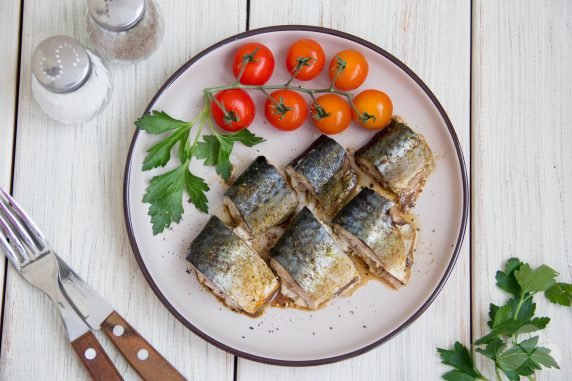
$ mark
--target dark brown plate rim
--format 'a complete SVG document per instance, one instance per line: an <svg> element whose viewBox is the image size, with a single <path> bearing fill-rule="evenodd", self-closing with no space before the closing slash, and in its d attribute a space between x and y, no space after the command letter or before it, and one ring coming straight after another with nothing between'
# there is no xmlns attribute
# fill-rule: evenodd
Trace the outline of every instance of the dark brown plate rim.
<svg viewBox="0 0 572 381"><path fill-rule="evenodd" d="M410 69L398 59L383 49L365 40L350 34L336 30L316 26L298 25L281 25L250 30L227 38L209 47L193 57L183 65L165 82L152 99L143 114L148 114L159 96L184 72L197 61L210 52L234 41L265 33L283 31L308 31L322 33L337 36L360 44L380 54L388 59L410 76L425 92L438 110L446 124L455 147L462 177L463 193L463 205L461 226L454 249L454 253L441 280L433 292L417 311L396 329L374 342L359 349L341 355L319 359L296 361L284 360L262 357L238 350L219 342L200 330L179 313L169 302L156 285L147 269L139 251L134 235L129 209L130 205L128 186L130 182L131 164L131 157L140 130L135 131L129 150L125 167L123 200L125 222L128 235L136 260L144 276L154 292L165 306L176 318L193 332L208 342L225 351L246 359L268 364L284 366L312 366L333 363L360 355L390 340L415 321L429 306L440 292L450 275L458 258L464 237L468 217L469 199L468 181L463 154L458 138L450 120L443 108L435 96L423 81Z"/></svg>

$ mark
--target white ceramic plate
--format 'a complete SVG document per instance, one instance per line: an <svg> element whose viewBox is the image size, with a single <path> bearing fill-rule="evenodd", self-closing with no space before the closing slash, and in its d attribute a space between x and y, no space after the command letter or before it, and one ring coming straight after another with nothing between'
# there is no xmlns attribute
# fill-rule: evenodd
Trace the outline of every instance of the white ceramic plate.
<svg viewBox="0 0 572 381"><path fill-rule="evenodd" d="M274 52L277 64L271 83L281 83L287 80L288 74L283 64L288 46L299 38L313 38L322 45L329 59L337 52L344 49L357 49L366 56L370 67L368 79L360 89L377 88L387 92L393 100L395 114L402 116L413 128L425 136L437 159L437 164L415 209L420 229L415 260L409 285L396 292L378 281L371 281L348 297L341 297L322 309L312 312L290 309L268 308L260 318L253 318L233 312L224 306L198 283L193 273L189 274L185 254L187 248L209 218L186 202L183 221L158 236L153 236L146 205L141 201L149 179L166 169L146 172L141 170L146 151L158 138L144 133L135 132L126 166L124 193L124 205L127 228L136 258L147 280L159 298L174 315L195 333L222 349L252 360L284 365L314 365L338 361L367 351L393 337L421 315L442 288L456 261L464 233L468 207L468 194L466 174L460 146L449 119L433 94L414 73L394 57L376 46L351 35L328 29L303 26L279 26L250 31L227 39L207 49L190 60L169 79L153 99L146 111L154 109L163 110L181 120L189 120L196 116L202 106L202 88L231 83L234 79L229 67L235 50L242 43L254 41L265 44ZM259 111L251 131L265 138L266 142L250 150L237 144L231 159L238 174L258 155L263 154L274 164L283 167L320 135L310 121L294 132L286 133L276 130L265 122L262 111L263 99L259 94L252 94ZM222 194L226 187L215 174L213 167L205 167L198 160L191 164L192 172L205 178L211 188L208 194L210 211L220 215L222 208ZM347 148L359 148L374 134L353 124L348 130L332 137ZM307 86L328 87L329 81L325 72Z"/></svg>

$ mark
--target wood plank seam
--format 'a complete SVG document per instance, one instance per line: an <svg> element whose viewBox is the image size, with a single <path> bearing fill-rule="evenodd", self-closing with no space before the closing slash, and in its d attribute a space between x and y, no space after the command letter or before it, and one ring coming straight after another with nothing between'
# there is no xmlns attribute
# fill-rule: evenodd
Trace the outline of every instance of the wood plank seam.
<svg viewBox="0 0 572 381"><path fill-rule="evenodd" d="M470 296L469 309L470 314L469 321L469 344L472 344L473 340L473 326L474 322L473 317L473 302L474 298L473 279L473 255L474 251L473 238L473 226L475 225L473 219L473 185L472 176L474 164L473 155L472 135L473 131L473 101L472 97L473 91L473 84L474 78L473 71L474 69L473 64L474 32L473 34L474 20L474 0L470 0L470 19L469 42L470 46L469 61L469 132L468 136L469 146L469 195L470 198L469 229L468 233L469 237L469 274L470 278L469 287L469 298Z"/></svg>
<svg viewBox="0 0 572 381"><path fill-rule="evenodd" d="M16 69L17 71L15 81L15 93L14 118L13 127L12 146L11 169L10 178L8 186L10 194L13 194L13 182L15 170L16 145L18 121L19 93L20 93L21 63L22 41L24 0L21 0L20 5L20 9L18 31L18 45ZM7 286L8 268L9 264L7 258L4 257L4 268L2 281L3 285L2 290L2 294L0 300L1 304L0 315L0 343L2 342L2 338L4 325L5 299L7 291ZM2 348L0 344L0 357L2 354Z"/></svg>

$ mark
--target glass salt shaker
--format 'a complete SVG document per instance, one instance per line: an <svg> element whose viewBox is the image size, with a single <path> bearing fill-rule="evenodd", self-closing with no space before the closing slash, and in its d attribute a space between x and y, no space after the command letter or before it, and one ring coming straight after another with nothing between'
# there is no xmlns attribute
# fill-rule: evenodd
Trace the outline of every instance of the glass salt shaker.
<svg viewBox="0 0 572 381"><path fill-rule="evenodd" d="M53 36L41 42L35 49L32 55L32 74L31 84L33 96L43 111L53 119L65 123L81 123L91 119L100 113L106 106L110 98L112 89L110 73L98 56L86 48L75 39L65 36Z"/></svg>
<svg viewBox="0 0 572 381"><path fill-rule="evenodd" d="M163 36L163 19L158 4L153 0L87 0L88 5L87 26L87 34L96 51L106 60L119 63L136 63L148 58L159 46Z"/></svg>

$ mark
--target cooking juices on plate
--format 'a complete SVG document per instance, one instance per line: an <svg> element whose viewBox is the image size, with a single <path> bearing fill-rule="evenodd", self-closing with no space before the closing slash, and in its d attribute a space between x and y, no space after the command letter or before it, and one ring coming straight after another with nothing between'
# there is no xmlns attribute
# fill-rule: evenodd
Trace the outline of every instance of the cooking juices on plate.
<svg viewBox="0 0 572 381"><path fill-rule="evenodd" d="M233 221L232 229L213 215L190 246L187 257L199 280L233 309L251 315L259 314L270 300L278 299L283 304L315 310L360 283L360 274L353 261L364 261L369 272L396 289L406 284L410 276L416 236L414 226L408 222L405 213L412 208L434 166L433 155L424 138L393 115L393 104L388 95L381 90L367 89L354 96L351 92L363 84L369 72L368 60L358 51L344 49L331 58L328 71L331 82L328 88L309 88L291 82L312 80L322 72L326 63L325 53L316 41L304 39L293 43L287 52L286 66L291 78L284 84L268 84L276 65L273 52L261 43L245 43L235 53L232 68L236 83L204 89L204 106L200 114L190 122L178 120L161 111L154 110L136 122L139 128L156 135L170 134L150 148L143 164L143 170L165 166L171 159L173 148L177 147L178 167L152 178L145 194L155 235L182 218L181 197L185 191L198 211L208 213L207 197L208 183L190 172L189 163L195 159L204 160L205 165L215 166L217 174L229 182L232 172L230 157L234 144L239 142L249 147L264 141L247 130L255 119L256 108L248 91L261 91L266 97L264 114L270 125L286 133L300 128L310 114L315 128L326 134L337 134L349 127L352 120L362 128L380 131L353 155L355 167L346 148L326 135L321 135L300 155L283 168L272 165L272 157L258 156L227 189L222 200ZM385 197L371 189L358 187L359 176L370 179L388 192ZM275 229L281 230L264 250L257 242ZM210 127L211 135L201 135L204 125ZM211 118L220 128L231 133L223 134L212 125Z"/></svg>
<svg viewBox="0 0 572 381"><path fill-rule="evenodd" d="M418 196L433 165L419 168L408 152L418 146L407 142L414 136L416 142L424 142L423 137L415 133L402 122L392 121L392 125L398 123L412 133L397 138L392 134L378 134L356 153L356 158L370 147L383 147L369 150L367 158L374 162L383 162L384 173L393 173L394 177L386 175L380 183L390 191L396 190L393 201L365 187L354 197L358 177L352 167L346 150L333 140L322 134L309 148L286 167L288 184L275 167L262 156L256 158L253 162L226 191L224 201L241 237L214 216L191 244L187 259L191 262L200 282L206 285L230 307L251 315L262 310L263 305L272 299L280 287L280 299L289 298L292 306L314 309L343 294L359 283L360 275L351 257L364 261L369 272L396 289L406 284L410 276L416 236L415 227L404 218L403 210L412 205L414 198L402 198L397 185L403 176L414 177L423 172L423 181L408 182L410 193ZM285 231L272 248L268 257L257 254L250 242L270 227L287 223ZM269 277L265 283L260 280L272 271L266 265L265 259L280 281L281 287L275 285ZM432 153L425 143L423 150L425 161L433 163ZM298 204L294 190L300 195L302 209L293 216ZM248 309L241 304L236 295L252 304ZM386 167L400 170L385 171Z"/></svg>

